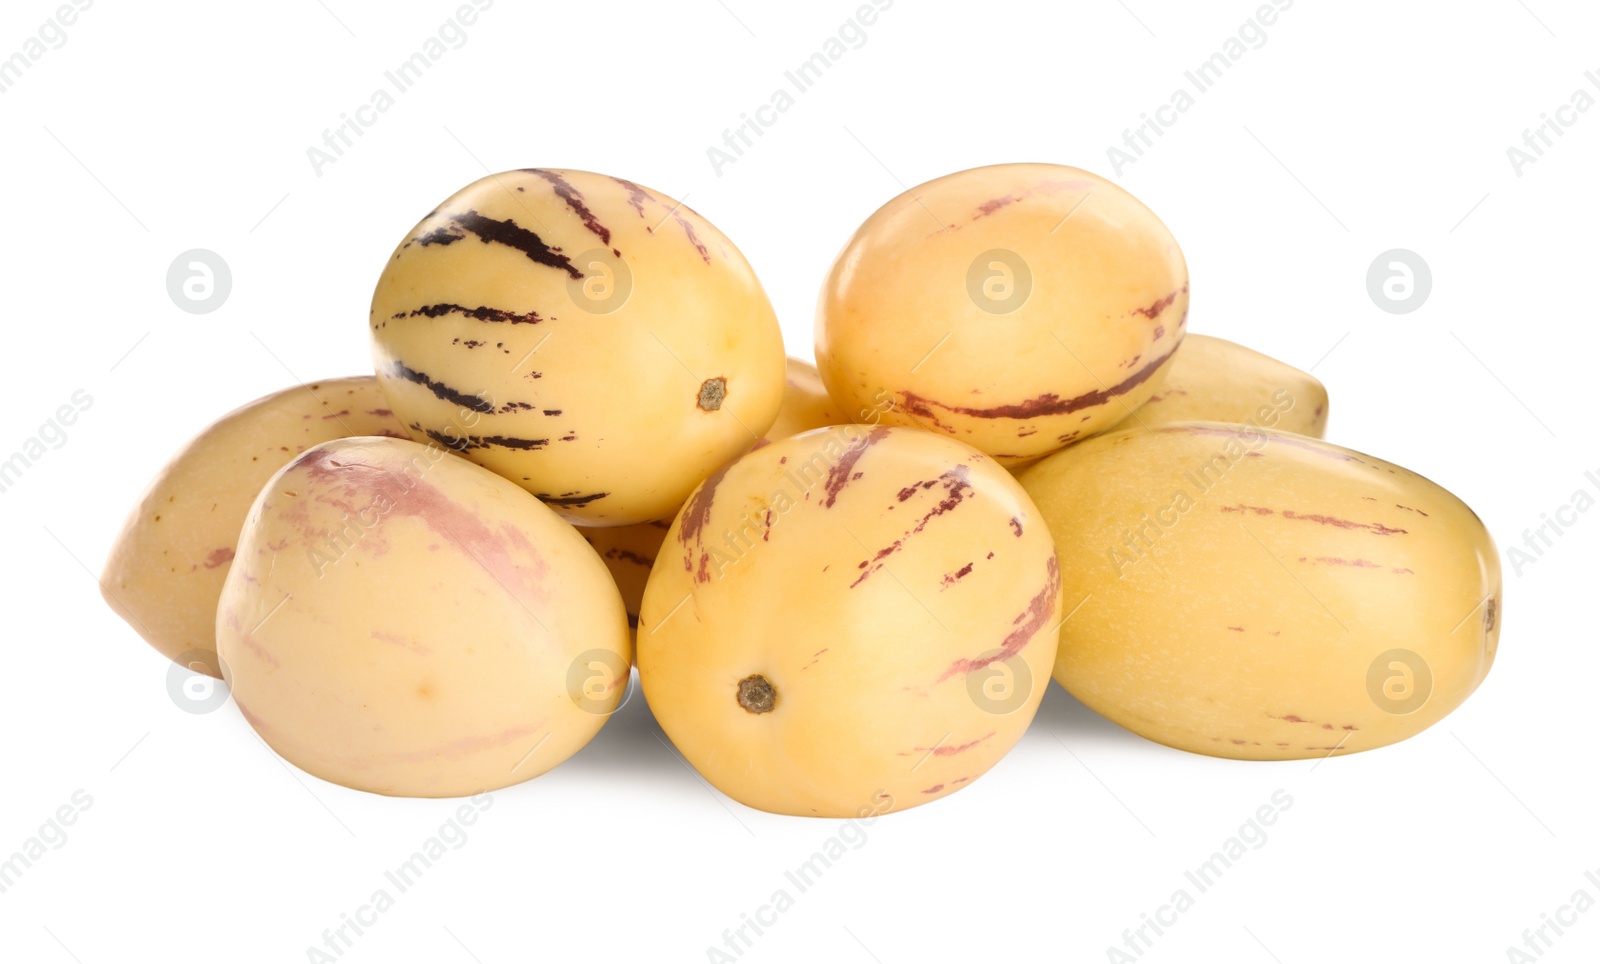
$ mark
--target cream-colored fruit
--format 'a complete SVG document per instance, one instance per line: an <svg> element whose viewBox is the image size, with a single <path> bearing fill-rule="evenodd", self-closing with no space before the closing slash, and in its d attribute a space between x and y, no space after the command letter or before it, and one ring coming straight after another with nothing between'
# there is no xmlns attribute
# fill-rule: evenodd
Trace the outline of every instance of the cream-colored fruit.
<svg viewBox="0 0 1600 964"><path fill-rule="evenodd" d="M963 788L996 764L1026 730L1047 684L1061 602L1061 578L1048 531L1020 485L991 458L942 436L907 428L853 425L819 430L763 446L715 473L696 490L674 522L647 584L638 635L642 689L657 720L685 757L713 785L747 805L778 813L844 818L916 806Z"/></svg>
<svg viewBox="0 0 1600 964"><path fill-rule="evenodd" d="M837 404L848 410L873 407L881 396L894 401L883 421L939 431L969 443L1008 465L1024 463L1107 428L1144 403L1161 385L1167 363L1181 340L1189 303L1188 274L1178 243L1156 215L1118 185L1080 169L1044 164L1005 164L960 172L923 184L887 203L861 226L839 255L821 293L815 334L820 375Z"/></svg>
<svg viewBox="0 0 1600 964"><path fill-rule="evenodd" d="M1255 425L1317 438L1325 436L1329 401L1325 387L1315 377L1264 354L1226 340L1190 332L1174 356L1162 388L1143 405L1109 431L1162 425L1183 421L1212 421Z"/></svg>
<svg viewBox="0 0 1600 964"><path fill-rule="evenodd" d="M382 437L328 442L307 451L271 479L253 506L219 605L218 647L236 705L263 739L285 758L315 776L353 788L391 795L441 797L464 795L521 782L556 766L587 743L619 702L628 680L631 648L623 605L602 562L571 526L511 482L436 447Z"/></svg>
<svg viewBox="0 0 1600 964"><path fill-rule="evenodd" d="M857 418L851 417L832 401L814 365L791 356L787 361L786 384L782 403L776 419L765 435L768 440L775 441L818 428L850 424L870 420L873 413L871 409L860 412Z"/></svg>
<svg viewBox="0 0 1600 964"><path fill-rule="evenodd" d="M1298 759L1352 753L1404 740L1438 721L1470 695L1491 667L1500 630L1501 582L1496 548L1480 520L1456 496L1417 474L1375 458L1302 436L1221 423L1193 422L1127 430L1085 441L1022 472L1020 481L1039 506L1057 542L1069 606L1083 603L1063 626L1054 677L1083 703L1140 735L1184 750L1239 759Z"/></svg>
<svg viewBox="0 0 1600 964"><path fill-rule="evenodd" d="M528 170L493 175L462 189L422 220L397 247L376 286L370 320L376 369L392 407L418 440L434 439L526 488L572 522L589 525L625 525L669 517L700 479L759 439L775 418L784 390L784 354L777 320L753 269L723 233L681 203L625 180L580 171Z"/></svg>
<svg viewBox="0 0 1600 964"><path fill-rule="evenodd" d="M268 479L295 456L318 443L347 436L391 435L403 438L404 429L389 410L375 378L368 376L327 380L289 388L250 403L217 420L184 446L155 477L130 513L111 550L101 578L102 593L110 607L162 654L207 675L218 676L215 634L217 602L250 506Z"/></svg>

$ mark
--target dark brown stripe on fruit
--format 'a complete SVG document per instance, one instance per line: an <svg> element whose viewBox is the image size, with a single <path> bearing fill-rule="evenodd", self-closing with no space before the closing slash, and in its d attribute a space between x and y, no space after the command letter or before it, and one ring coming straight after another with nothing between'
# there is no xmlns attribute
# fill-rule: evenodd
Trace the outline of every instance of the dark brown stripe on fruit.
<svg viewBox="0 0 1600 964"><path fill-rule="evenodd" d="M604 554L605 558L628 562L647 569L653 566L655 559L651 557L647 557L624 549L613 547Z"/></svg>
<svg viewBox="0 0 1600 964"><path fill-rule="evenodd" d="M587 229L598 237L609 247L611 234L609 229L600 224L594 214L585 204L581 193L573 187L563 176L556 172L542 169L525 169L526 173L532 174L545 180L551 184L553 190L582 221Z"/></svg>
<svg viewBox="0 0 1600 964"><path fill-rule="evenodd" d="M483 306L471 308L449 302L420 307L409 312L402 311L393 315L394 320L418 317L436 318L452 314L458 314L475 320L498 323L521 324L537 324L544 320L537 312L532 311L522 314L500 309Z"/></svg>
<svg viewBox="0 0 1600 964"><path fill-rule="evenodd" d="M536 494L536 498L545 503L550 505L566 507L581 507L609 496L608 491L599 493L587 494L570 493L559 496L541 493Z"/></svg>
<svg viewBox="0 0 1600 964"><path fill-rule="evenodd" d="M945 490L945 496L919 520L917 524L888 546L880 550L870 559L862 561L857 567L863 572L848 587L853 589L882 567L886 558L901 550L909 538L922 532L933 519L955 510L974 491L969 483L970 471L964 463L940 475L936 484L942 484ZM909 488L917 489L920 484Z"/></svg>
<svg viewBox="0 0 1600 964"><path fill-rule="evenodd" d="M1067 414L1102 405L1114 398L1126 394L1152 377L1173 354L1169 352L1151 361L1138 371L1123 381L1107 389L1095 390L1073 398L1064 399L1053 393L1039 396L1024 402L984 408L952 406L905 391L900 393L904 409L912 415L939 421L933 410L936 407L954 414L987 419L1026 419Z"/></svg>
<svg viewBox="0 0 1600 964"><path fill-rule="evenodd" d="M468 436L471 447L476 448L496 447L520 450L535 450L543 447L548 443L548 439L529 439L496 435L490 436Z"/></svg>
<svg viewBox="0 0 1600 964"><path fill-rule="evenodd" d="M439 399L449 401L476 412L487 414L494 412L494 405L478 396L465 393L432 379L424 373L410 368L397 360L393 365L391 371L394 376L424 386Z"/></svg>
<svg viewBox="0 0 1600 964"><path fill-rule="evenodd" d="M462 437L453 437L431 429L425 429L414 423L409 426L413 432L420 432L436 443L454 451L464 451L468 446Z"/></svg>
<svg viewBox="0 0 1600 964"><path fill-rule="evenodd" d="M487 436L455 435L424 428L414 423L409 427L415 432L421 432L435 442L454 451L460 452L493 447L521 450L536 450L548 445L548 439L528 439L495 435Z"/></svg>
<svg viewBox="0 0 1600 964"><path fill-rule="evenodd" d="M641 218L644 216L644 202L650 198L649 193L637 184L626 179L613 177L612 179L628 191L629 195L628 200L630 204Z"/></svg>
<svg viewBox="0 0 1600 964"><path fill-rule="evenodd" d="M668 206L665 201L654 197L638 185L625 179L612 177L614 181L629 191L629 203L640 217L644 217L644 201L654 200L668 210L670 216L683 230L687 238L707 264L711 263L708 250L699 238L692 224L680 213L683 206L681 201L674 206ZM653 234L656 228L647 228Z"/></svg>
<svg viewBox="0 0 1600 964"><path fill-rule="evenodd" d="M464 238L463 231L477 235L482 242L500 244L521 252L532 261L564 271L574 280L585 277L567 257L544 243L538 235L516 224L513 219L497 220L482 215L474 209L465 213L451 216L451 225L443 226L414 239L415 243L425 246L435 244L448 245Z"/></svg>
<svg viewBox="0 0 1600 964"><path fill-rule="evenodd" d="M1149 307L1139 307L1132 310L1130 315L1140 315L1152 321L1173 304L1179 295L1188 291L1187 285L1179 291L1175 291L1164 298L1156 300Z"/></svg>
<svg viewBox="0 0 1600 964"><path fill-rule="evenodd" d="M1006 662L1012 658L1046 627L1055 610L1056 596L1061 587L1061 576L1057 557L1053 554L1046 560L1047 578L1044 587L1030 600L1027 608L1012 621L1014 628L1003 640L996 654L971 660L964 658L954 661L936 682L941 682L959 673L963 674L982 669L996 662Z"/></svg>
<svg viewBox="0 0 1600 964"><path fill-rule="evenodd" d="M866 450L887 436L889 429L885 426L876 426L864 435L854 440L835 464L831 465L823 487L825 497L821 503L823 508L830 508L834 505L839 494L848 483L861 477L861 473L854 472L855 467Z"/></svg>
<svg viewBox="0 0 1600 964"><path fill-rule="evenodd" d="M684 231L688 240L696 249L706 264L710 264L710 259L707 247L701 242L692 224L675 208L672 216Z"/></svg>
<svg viewBox="0 0 1600 964"><path fill-rule="evenodd" d="M687 550L692 541L700 550L697 568L692 552L684 556L685 570L693 573L695 582L703 583L710 581L709 554L702 545L703 528L710 521L716 490L734 463L730 461L711 473L694 492L682 510L679 532L679 541Z"/></svg>
<svg viewBox="0 0 1600 964"><path fill-rule="evenodd" d="M454 225L445 225L417 237L407 242L405 246L415 243L425 247L435 245L447 246L463 238L464 233L456 229Z"/></svg>

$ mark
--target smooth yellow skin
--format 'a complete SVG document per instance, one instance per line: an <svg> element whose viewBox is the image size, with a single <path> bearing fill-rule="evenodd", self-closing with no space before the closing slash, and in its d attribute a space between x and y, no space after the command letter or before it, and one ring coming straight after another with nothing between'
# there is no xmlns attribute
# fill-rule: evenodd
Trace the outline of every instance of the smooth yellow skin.
<svg viewBox="0 0 1600 964"><path fill-rule="evenodd" d="M1264 354L1227 340L1190 332L1185 338L1169 367L1163 387L1143 405L1109 431L1155 426L1185 421L1210 421L1248 424L1318 438L1325 436L1328 413L1328 394L1317 378Z"/></svg>
<svg viewBox="0 0 1600 964"><path fill-rule="evenodd" d="M670 517L701 477L748 448L774 421L784 389L784 354L777 319L751 266L722 233L682 203L626 181L587 172L549 170L504 172L468 185L423 219L396 248L376 287L370 319L375 367L392 406L419 441L433 439L521 485L576 524L625 525Z"/></svg>
<svg viewBox="0 0 1600 964"><path fill-rule="evenodd" d="M899 427L854 425L817 430L761 447L705 480L674 521L647 584L639 633L639 668L643 691L657 720L684 756L710 783L742 803L776 813L844 818L916 806L961 789L992 767L1020 737L1037 709L1053 659L1062 581L1048 531L1024 491L1003 468L971 448L934 434ZM739 702L741 680L760 674L777 692L774 708L756 713Z"/></svg>
<svg viewBox="0 0 1600 964"><path fill-rule="evenodd" d="M632 653L623 605L602 562L572 527L519 487L443 449L395 439L359 438L329 442L309 450L272 478L253 506L219 605L218 648L235 703L262 738L287 760L318 777L356 789L401 796L451 797L504 787L539 775L572 755L595 735L624 692Z"/></svg>
<svg viewBox="0 0 1600 964"><path fill-rule="evenodd" d="M1115 183L1078 169L1044 164L1005 164L960 172L921 185L885 204L860 227L837 258L820 295L816 329L817 367L832 397L845 408L871 407L882 394L895 400L885 422L920 427L957 437L1008 465L1024 463L1109 427L1145 402L1161 386L1167 362L1182 338L1189 303L1187 265L1173 236L1151 211Z"/></svg>
<svg viewBox="0 0 1600 964"><path fill-rule="evenodd" d="M1406 739L1440 720L1474 691L1490 668L1500 632L1501 577L1494 541L1471 509L1439 485L1388 462L1302 436L1221 423L1192 422L1123 431L1088 440L1021 472L1021 481L1048 521L1061 557L1068 606L1083 604L1062 627L1054 678L1086 705L1142 736L1180 749L1234 759L1277 760L1345 755ZM1390 651L1410 653L1397 662Z"/></svg>
<svg viewBox="0 0 1600 964"><path fill-rule="evenodd" d="M769 440L778 440L818 428L850 424L869 420L872 411L862 412L859 418L852 418L831 399L814 365L791 356L787 361L786 382L783 401L776 419L764 436Z"/></svg>
<svg viewBox="0 0 1600 964"><path fill-rule="evenodd" d="M111 550L101 578L102 593L110 607L160 653L208 675L217 676L215 630L218 599L251 504L268 479L295 456L321 442L353 435L405 435L404 428L389 410L375 378L366 376L307 383L258 399L220 418L185 445L155 477L130 513Z"/></svg>

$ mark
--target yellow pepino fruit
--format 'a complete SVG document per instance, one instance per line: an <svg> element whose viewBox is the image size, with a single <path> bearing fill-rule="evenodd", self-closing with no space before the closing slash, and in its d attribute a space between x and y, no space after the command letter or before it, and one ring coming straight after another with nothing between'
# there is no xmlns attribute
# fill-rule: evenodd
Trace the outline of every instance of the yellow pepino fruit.
<svg viewBox="0 0 1600 964"><path fill-rule="evenodd" d="M784 390L784 354L777 319L752 268L723 233L681 203L623 179L577 171L536 169L496 174L465 187L424 218L397 247L376 286L370 320L376 371L393 408L418 440L434 440L526 488L573 523L612 526L668 518L701 478L760 438L776 416Z"/></svg>
<svg viewBox="0 0 1600 964"><path fill-rule="evenodd" d="M899 427L854 425L817 430L762 447L714 473L696 490L672 524L645 591L638 637L641 687L657 720L687 760L717 788L749 806L777 813L838 817L916 806L962 789L997 763L1027 729L1047 684L1061 604L1061 575L1048 531L1025 492L1001 466L969 447L934 434Z"/></svg>
<svg viewBox="0 0 1600 964"><path fill-rule="evenodd" d="M286 759L318 777L360 790L400 796L458 797L525 781L564 761L589 741L619 703L629 676L631 646L622 603L601 561L572 526L513 484L438 447L385 438L353 438L324 443L299 456L269 481L252 508L216 614L219 655L236 704L265 742Z"/></svg>
<svg viewBox="0 0 1600 964"><path fill-rule="evenodd" d="M215 630L217 605L249 508L266 481L290 460L314 445L341 437L380 435L405 436L404 428L392 414L373 376L318 381L283 390L245 405L214 422L183 447L155 477L129 515L110 552L100 581L108 605L160 653L198 672L217 677Z"/></svg>
<svg viewBox="0 0 1600 964"><path fill-rule="evenodd" d="M1158 388L1183 332L1189 301L1188 270L1175 238L1153 213L1118 185L1083 170L1047 164L1004 164L956 173L916 187L881 207L857 230L836 260L820 295L816 329L816 355L822 379L836 402L848 411L872 406L881 395L894 401L885 422L927 428L969 443L1007 465L1022 464L1107 428L1144 403Z"/></svg>
<svg viewBox="0 0 1600 964"><path fill-rule="evenodd" d="M1143 405L1109 431L1161 425L1184 421L1211 421L1247 424L1319 438L1325 437L1328 414L1328 394L1317 378L1264 354L1226 340L1190 332L1174 356L1162 388Z"/></svg>
<svg viewBox="0 0 1600 964"><path fill-rule="evenodd" d="M1321 757L1381 747L1417 734L1459 706L1483 680L1495 655L1501 620L1501 578L1496 548L1481 521L1459 498L1424 477L1372 457L1302 436L1224 423L1190 422L1121 431L1086 441L1024 470L1019 479L1049 523L1060 555L1068 604L1080 606L1062 628L1054 678L1086 705L1142 736L1181 749L1228 758L1273 760Z"/></svg>

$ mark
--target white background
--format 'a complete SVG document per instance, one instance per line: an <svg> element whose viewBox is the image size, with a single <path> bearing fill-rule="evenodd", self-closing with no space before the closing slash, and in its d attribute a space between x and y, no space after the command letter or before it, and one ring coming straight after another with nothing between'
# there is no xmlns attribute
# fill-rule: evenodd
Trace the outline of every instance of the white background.
<svg viewBox="0 0 1600 964"><path fill-rule="evenodd" d="M1240 28L1257 3L1160 0L955 4L901 0L736 163L715 174L706 152L852 16L854 0L783 6L738 0L590 5L499 2L339 160L315 173L306 153L454 12L452 0L205 3L94 4L0 100L5 165L2 457L20 446L79 388L94 405L0 500L6 579L0 857L20 845L80 788L94 800L66 838L0 897L0 957L20 961L301 961L448 817L454 802L381 798L328 785L278 762L232 708L189 716L168 697L165 662L101 604L94 579L126 510L171 451L224 410L295 381L369 371L365 311L378 272L395 241L440 199L489 171L536 165L612 172L685 199L738 242L769 288L792 352L809 358L814 296L830 260L859 221L904 187L980 163L1043 159L1113 173L1107 150ZM1248 343L1323 378L1332 395L1331 440L1413 467L1462 495L1507 547L1570 501L1600 460L1593 424L1598 108L1518 176L1505 151L1600 70L1600 10L1571 0L1486 0L1467 4L1299 1L1146 155L1116 177L1164 218L1184 246L1193 279L1192 329ZM1031 731L1010 756L970 790L882 820L743 955L746 961L928 962L965 958L1102 961L1205 860L1280 788L1294 803L1253 849L1144 953L1144 961L1497 961L1580 890L1600 899L1600 837L1594 822L1595 555L1600 513L1587 513L1534 565L1508 566L1499 662L1476 696L1442 724L1403 745L1324 763L1238 763L1182 754L1120 731L1053 686ZM569 764L499 794L469 835L344 953L345 961L702 961L841 825L758 813L711 792L669 749L637 699ZM164 286L169 263L190 248L213 249L232 266L231 298L206 316L178 311ZM1364 280L1377 253L1399 246L1432 265L1432 296L1410 315L1379 311ZM55 5L12 0L0 12L0 58L22 48ZM1583 962L1600 953L1600 908L1558 936L1543 960Z"/></svg>

